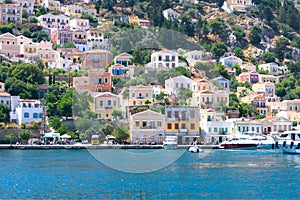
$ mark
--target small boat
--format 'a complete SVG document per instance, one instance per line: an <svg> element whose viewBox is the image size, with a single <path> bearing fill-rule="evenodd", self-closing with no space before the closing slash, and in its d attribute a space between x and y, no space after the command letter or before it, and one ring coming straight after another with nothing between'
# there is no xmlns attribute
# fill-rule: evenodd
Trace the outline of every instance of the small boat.
<svg viewBox="0 0 300 200"><path fill-rule="evenodd" d="M168 150L173 150L177 148L177 138L179 137L175 136L166 136L165 140L163 142L163 147Z"/></svg>
<svg viewBox="0 0 300 200"><path fill-rule="evenodd" d="M299 143L295 145L293 141L288 145L284 142L281 148L282 152L288 154L300 154L300 141Z"/></svg>
<svg viewBox="0 0 300 200"><path fill-rule="evenodd" d="M195 145L189 147L189 151L192 153L198 153L202 151L199 146Z"/></svg>

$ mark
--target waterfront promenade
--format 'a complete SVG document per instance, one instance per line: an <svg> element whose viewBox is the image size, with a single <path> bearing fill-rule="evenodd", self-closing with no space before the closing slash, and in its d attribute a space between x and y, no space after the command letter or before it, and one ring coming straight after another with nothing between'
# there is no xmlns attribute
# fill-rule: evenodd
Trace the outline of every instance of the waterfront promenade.
<svg viewBox="0 0 300 200"><path fill-rule="evenodd" d="M18 145L0 144L0 149L12 149L33 150L37 150L58 149L62 149L60 150L67 149L162 149L164 145L107 145L101 144L103 145L90 145L92 144L74 145ZM218 145L200 145L198 146L202 149L218 149ZM178 145L177 148L180 149L186 149L191 145Z"/></svg>

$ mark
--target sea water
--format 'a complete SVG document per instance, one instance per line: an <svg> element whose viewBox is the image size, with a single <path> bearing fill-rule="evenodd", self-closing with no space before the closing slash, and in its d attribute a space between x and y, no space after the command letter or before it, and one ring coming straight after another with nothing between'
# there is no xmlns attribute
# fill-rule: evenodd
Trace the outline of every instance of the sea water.
<svg viewBox="0 0 300 200"><path fill-rule="evenodd" d="M119 171L104 165L86 150L0 150L0 199L127 199L204 199L295 199L299 198L300 192L300 168L300 155L286 155L274 150L262 151L257 150L245 151L212 150L205 156L198 156L201 154L186 152L178 159L166 167L149 173L131 173ZM150 150L131 150L137 153L146 153ZM140 161L148 165L145 160ZM113 151L107 151L108 155Z"/></svg>

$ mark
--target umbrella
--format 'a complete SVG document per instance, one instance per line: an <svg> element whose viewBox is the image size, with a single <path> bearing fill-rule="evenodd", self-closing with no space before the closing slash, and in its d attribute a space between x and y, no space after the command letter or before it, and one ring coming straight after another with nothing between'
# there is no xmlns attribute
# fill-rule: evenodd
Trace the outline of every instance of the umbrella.
<svg viewBox="0 0 300 200"><path fill-rule="evenodd" d="M59 138L66 139L70 139L72 137L70 135L66 134L63 135Z"/></svg>

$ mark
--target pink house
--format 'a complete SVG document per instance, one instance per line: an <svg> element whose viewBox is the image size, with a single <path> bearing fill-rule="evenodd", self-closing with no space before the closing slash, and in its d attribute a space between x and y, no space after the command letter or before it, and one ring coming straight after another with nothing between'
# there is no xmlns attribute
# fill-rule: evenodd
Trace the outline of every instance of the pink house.
<svg viewBox="0 0 300 200"><path fill-rule="evenodd" d="M239 77L240 82L256 83L258 82L259 78L259 74L257 72L253 71L249 72L245 72L240 74Z"/></svg>

